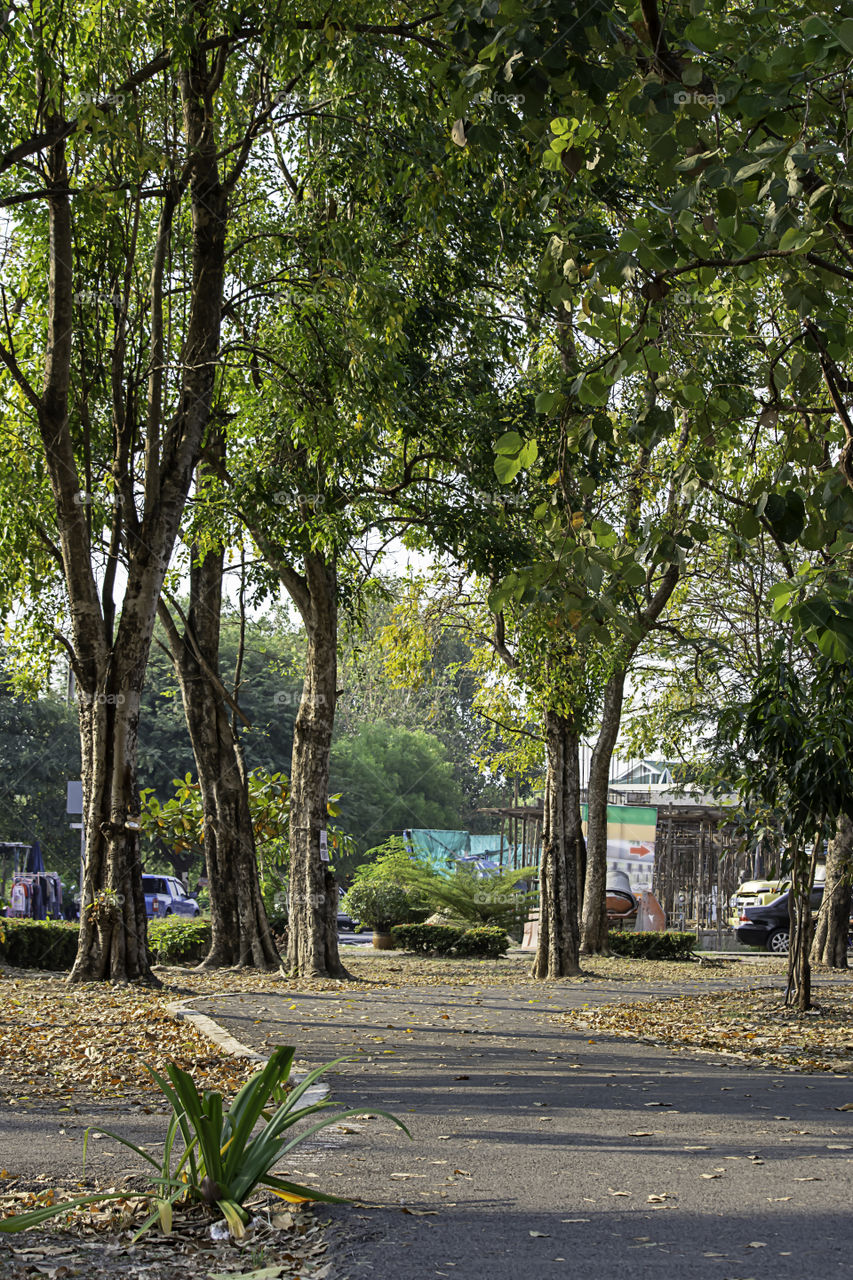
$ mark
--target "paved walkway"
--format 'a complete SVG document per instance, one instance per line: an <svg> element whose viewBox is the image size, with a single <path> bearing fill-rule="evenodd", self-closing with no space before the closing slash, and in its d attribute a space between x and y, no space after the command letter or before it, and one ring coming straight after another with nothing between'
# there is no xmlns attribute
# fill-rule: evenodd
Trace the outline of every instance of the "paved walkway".
<svg viewBox="0 0 853 1280"><path fill-rule="evenodd" d="M435 1276L511 1280L581 1274L593 1280L660 1276L723 1280L791 1280L849 1274L849 1183L853 1146L853 1113L836 1110L853 1099L853 1079L774 1072L569 1029L551 1016L562 1008L649 995L648 989L589 983L551 986L532 998L531 987L466 990L436 987L393 992L237 996L195 1002L245 1044L267 1050L277 1043L294 1043L305 1066L346 1054L355 1057L332 1077L334 1097L365 1112L310 1152L295 1153L290 1173L359 1202L331 1209L330 1252L338 1276L411 1280ZM394 1111L411 1127L413 1142L372 1114L377 1107Z"/></svg>

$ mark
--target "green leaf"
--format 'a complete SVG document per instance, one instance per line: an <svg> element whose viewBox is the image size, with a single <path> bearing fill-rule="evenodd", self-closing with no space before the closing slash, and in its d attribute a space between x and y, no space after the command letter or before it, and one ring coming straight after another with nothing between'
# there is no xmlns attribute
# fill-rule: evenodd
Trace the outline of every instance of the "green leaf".
<svg viewBox="0 0 853 1280"><path fill-rule="evenodd" d="M853 55L853 19L848 18L842 21L834 33L839 44L844 48L847 53Z"/></svg>
<svg viewBox="0 0 853 1280"><path fill-rule="evenodd" d="M496 442L494 447L497 454L511 456L517 454L522 447L523 443L522 437L516 431L508 431L501 436Z"/></svg>
<svg viewBox="0 0 853 1280"><path fill-rule="evenodd" d="M512 482L518 474L522 467L521 459L498 455L495 460L493 468L496 475L501 484L508 484Z"/></svg>
<svg viewBox="0 0 853 1280"><path fill-rule="evenodd" d="M561 403L563 397L560 393L553 391L543 391L538 393L535 399L534 405L536 413L546 414L550 414L555 407Z"/></svg>
<svg viewBox="0 0 853 1280"><path fill-rule="evenodd" d="M742 182L763 172L767 167L769 163L769 158L765 158L745 164L735 175L735 181Z"/></svg>

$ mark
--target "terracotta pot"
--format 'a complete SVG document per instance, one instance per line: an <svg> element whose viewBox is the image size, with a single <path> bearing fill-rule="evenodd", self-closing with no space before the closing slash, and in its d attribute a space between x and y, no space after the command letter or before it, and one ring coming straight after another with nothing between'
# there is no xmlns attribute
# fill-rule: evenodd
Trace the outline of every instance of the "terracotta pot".
<svg viewBox="0 0 853 1280"><path fill-rule="evenodd" d="M373 933L372 942L374 949L391 950L395 949L395 942L391 933L386 931L382 931L375 929Z"/></svg>

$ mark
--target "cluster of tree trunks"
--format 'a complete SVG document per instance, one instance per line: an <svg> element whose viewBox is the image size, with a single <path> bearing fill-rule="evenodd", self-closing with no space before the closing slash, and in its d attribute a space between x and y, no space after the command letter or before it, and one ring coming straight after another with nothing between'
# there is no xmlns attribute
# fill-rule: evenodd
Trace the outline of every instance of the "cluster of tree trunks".
<svg viewBox="0 0 853 1280"><path fill-rule="evenodd" d="M190 603L182 635L163 603L161 612L180 689L192 745L204 813L203 840L210 899L212 940L202 967L251 966L261 969L278 968L280 961L270 931L260 889L248 783L235 726L229 716L227 696L219 674L219 656L224 548L221 544L203 554L193 546L190 573Z"/></svg>

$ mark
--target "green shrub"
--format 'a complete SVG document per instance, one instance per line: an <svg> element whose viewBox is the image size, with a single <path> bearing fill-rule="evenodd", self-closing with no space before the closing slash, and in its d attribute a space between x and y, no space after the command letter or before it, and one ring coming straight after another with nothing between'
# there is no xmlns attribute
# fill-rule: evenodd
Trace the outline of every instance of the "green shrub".
<svg viewBox="0 0 853 1280"><path fill-rule="evenodd" d="M428 924L407 924L396 926L392 931L395 941L402 949L422 954L444 956L452 953L460 957L498 958L506 953L509 942L503 929L493 926L480 926L468 929L463 926Z"/></svg>
<svg viewBox="0 0 853 1280"><path fill-rule="evenodd" d="M393 926L407 920L411 905L409 893L398 884L389 881L362 879L355 882L341 901L341 908L362 924L381 932L386 932Z"/></svg>
<svg viewBox="0 0 853 1280"><path fill-rule="evenodd" d="M463 927L433 924L403 924L392 928L392 934L398 946L405 950L423 954L440 955L448 954L461 939L465 931Z"/></svg>
<svg viewBox="0 0 853 1280"><path fill-rule="evenodd" d="M0 955L6 963L13 967L32 968L57 971L70 969L76 957L78 944L79 926L75 923L10 918L3 921L5 940L0 945Z"/></svg>
<svg viewBox="0 0 853 1280"><path fill-rule="evenodd" d="M690 960L697 941L695 934L683 932L631 932L611 931L608 935L609 950L614 954L633 958L684 961Z"/></svg>
<svg viewBox="0 0 853 1280"><path fill-rule="evenodd" d="M457 943L455 949L457 954L461 956L487 958L499 958L506 954L509 944L506 932L502 928L494 926L479 926L466 930Z"/></svg>
<svg viewBox="0 0 853 1280"><path fill-rule="evenodd" d="M149 920L148 925L148 947L157 964L199 963L206 956L211 944L211 926L209 921L198 918L180 918L171 916L163 920Z"/></svg>

